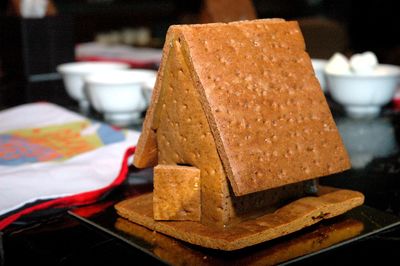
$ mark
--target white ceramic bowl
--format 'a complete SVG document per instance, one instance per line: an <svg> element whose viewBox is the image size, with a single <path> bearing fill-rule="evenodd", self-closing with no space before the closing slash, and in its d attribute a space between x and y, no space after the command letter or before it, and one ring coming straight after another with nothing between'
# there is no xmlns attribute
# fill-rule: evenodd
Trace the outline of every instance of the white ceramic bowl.
<svg viewBox="0 0 400 266"><path fill-rule="evenodd" d="M376 70L371 74L339 74L331 73L326 71L325 74L330 94L334 100L343 105L348 115L352 117L373 117L378 115L382 106L390 102L393 98L397 86L400 80L400 67L392 65L378 65Z"/></svg>
<svg viewBox="0 0 400 266"><path fill-rule="evenodd" d="M63 76L64 85L68 95L73 99L79 102L79 105L82 110L88 109L89 105L84 89L84 78L88 75L94 73L105 73L111 70L121 69L125 69L130 68L128 64L121 63L101 62L74 62L62 64L57 67L57 71Z"/></svg>
<svg viewBox="0 0 400 266"><path fill-rule="evenodd" d="M141 112L147 107L147 103L143 93L145 87L149 80L154 80L156 75L156 71L150 70L141 70L133 69L131 70L127 70L111 71L107 73L98 73L89 75L85 79L88 96L90 103L94 109L104 115L104 119L112 124L120 126L126 126L140 121Z"/></svg>
<svg viewBox="0 0 400 266"><path fill-rule="evenodd" d="M319 82L322 90L325 92L327 91L326 87L325 72L325 67L328 61L323 59L311 59L312 65L314 69L314 71Z"/></svg>

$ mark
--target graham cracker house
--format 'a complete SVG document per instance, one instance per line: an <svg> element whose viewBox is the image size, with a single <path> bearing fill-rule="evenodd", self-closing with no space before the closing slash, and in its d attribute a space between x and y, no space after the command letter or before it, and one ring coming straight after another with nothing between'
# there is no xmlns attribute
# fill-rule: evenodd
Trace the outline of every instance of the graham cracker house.
<svg viewBox="0 0 400 266"><path fill-rule="evenodd" d="M327 218L341 214L363 203L363 195L359 192L329 188L317 188L316 178L349 169L350 165L348 157L324 96L315 75L297 22L278 19L266 19L240 22L171 26L167 33L162 60L150 107L147 112L134 158L134 165L139 168L154 167L154 192L120 202L116 206L117 212L129 220L154 230L194 244L217 249L234 250L275 238L293 232Z"/></svg>

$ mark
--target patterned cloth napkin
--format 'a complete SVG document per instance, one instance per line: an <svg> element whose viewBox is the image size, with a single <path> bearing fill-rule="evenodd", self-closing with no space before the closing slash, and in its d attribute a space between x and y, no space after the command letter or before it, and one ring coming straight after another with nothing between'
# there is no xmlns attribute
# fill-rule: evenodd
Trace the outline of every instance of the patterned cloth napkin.
<svg viewBox="0 0 400 266"><path fill-rule="evenodd" d="M12 108L0 112L0 231L23 215L44 208L84 204L96 201L101 195L123 182L126 176L129 161L132 157L139 133L131 130L120 130L103 123L91 121L84 117L54 104L46 103L33 103Z"/></svg>

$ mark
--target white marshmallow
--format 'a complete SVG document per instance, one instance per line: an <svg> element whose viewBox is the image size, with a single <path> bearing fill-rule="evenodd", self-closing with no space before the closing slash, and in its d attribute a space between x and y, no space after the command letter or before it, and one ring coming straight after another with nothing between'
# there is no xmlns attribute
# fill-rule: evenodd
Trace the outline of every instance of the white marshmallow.
<svg viewBox="0 0 400 266"><path fill-rule="evenodd" d="M329 73L336 74L351 74L350 65L348 60L343 54L339 53L335 53L329 60L325 68L325 71Z"/></svg>
<svg viewBox="0 0 400 266"><path fill-rule="evenodd" d="M375 68L378 64L378 60L376 56L373 52L365 52L361 54L354 54L350 59L350 67L353 72L357 74L369 74L373 73Z"/></svg>

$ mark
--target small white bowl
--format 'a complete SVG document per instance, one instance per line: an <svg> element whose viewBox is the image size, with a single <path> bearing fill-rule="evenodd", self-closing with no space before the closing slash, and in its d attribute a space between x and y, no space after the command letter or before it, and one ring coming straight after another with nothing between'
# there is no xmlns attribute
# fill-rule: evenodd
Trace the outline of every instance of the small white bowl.
<svg viewBox="0 0 400 266"><path fill-rule="evenodd" d="M392 65L384 65L382 64L377 66L377 67L372 74L355 74L351 73L345 74L337 74L326 71L325 74L329 91L333 99L344 106L344 108L348 115L352 117L373 117L378 116L382 106L390 102L394 96L396 88L400 80L400 67Z"/></svg>
<svg viewBox="0 0 400 266"><path fill-rule="evenodd" d="M121 126L127 126L139 122L141 113L147 108L147 103L143 93L144 88L146 87L149 80L154 80L157 72L152 70L143 70L134 69L130 70L124 70L112 71L105 73L98 73L89 75L85 79L88 96L90 103L94 108L97 111L103 114L106 121L114 125Z"/></svg>
<svg viewBox="0 0 400 266"><path fill-rule="evenodd" d="M320 84L322 90L325 92L327 91L326 87L325 72L325 68L328 61L329 60L319 59L311 59L312 65L314 69L315 74Z"/></svg>
<svg viewBox="0 0 400 266"><path fill-rule="evenodd" d="M111 70L122 69L128 69L130 65L123 63L101 62L74 62L62 64L57 67L57 71L63 76L64 85L68 95L73 99L79 102L79 107L83 110L87 110L89 106L87 98L84 91L84 78L88 75L94 73L105 73Z"/></svg>

